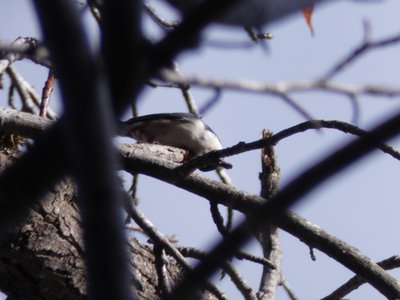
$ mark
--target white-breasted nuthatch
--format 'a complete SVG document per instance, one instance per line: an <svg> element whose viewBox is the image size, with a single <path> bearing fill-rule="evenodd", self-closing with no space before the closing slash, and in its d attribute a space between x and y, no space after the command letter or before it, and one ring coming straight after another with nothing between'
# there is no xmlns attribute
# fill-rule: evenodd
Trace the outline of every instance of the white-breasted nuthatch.
<svg viewBox="0 0 400 300"><path fill-rule="evenodd" d="M155 143L180 148L188 151L194 156L198 156L214 150L219 150L223 148L221 143L218 137L211 128L204 123L201 118L193 114L187 113L160 113L141 116L132 118L119 124L119 135L130 137L140 142ZM227 167L229 164L222 162L221 166Z"/></svg>

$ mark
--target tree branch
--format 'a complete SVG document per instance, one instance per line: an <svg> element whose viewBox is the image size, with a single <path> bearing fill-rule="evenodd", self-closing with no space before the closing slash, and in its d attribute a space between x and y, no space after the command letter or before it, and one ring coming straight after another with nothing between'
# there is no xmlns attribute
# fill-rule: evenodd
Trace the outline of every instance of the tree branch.
<svg viewBox="0 0 400 300"><path fill-rule="evenodd" d="M356 60L360 58L369 51L396 44L400 42L400 34L397 34L390 37L375 41L372 41L370 35L369 26L365 23L364 30L364 38L361 44L349 54L341 61L334 66L323 78L324 81L330 79L342 71L352 63Z"/></svg>
<svg viewBox="0 0 400 300"><path fill-rule="evenodd" d="M141 145L120 145L119 149L125 169L133 173L141 173L164 181L196 194L209 200L238 210L246 214L250 214L255 211L259 211L264 198L244 192L232 186L209 179L204 178L196 174L192 174L184 178L176 176L176 168L179 164L159 158L154 155ZM363 276L372 285L378 285L379 290L383 293L393 291L394 285L386 290L385 284L391 284L392 278L385 272L377 268L376 264L353 247L329 234L322 229L292 212L288 212L279 220L277 225L286 231L297 237L308 245L325 253L347 267L355 273ZM34 132L35 136L39 136L52 121L28 114L2 108L0 112L0 124L5 124L0 130L17 130L25 134ZM38 120L44 121L41 126L39 121L29 132L26 127L32 126ZM376 280L382 282L377 284ZM166 151L170 155L171 151Z"/></svg>
<svg viewBox="0 0 400 300"><path fill-rule="evenodd" d="M13 41L10 46L0 45L0 51L4 53L4 54L0 56L0 75L12 64L17 61L27 58L31 59L34 62L42 65L49 68L51 67L51 64L46 54L47 54L43 48L39 40L35 38L29 37L20 37Z"/></svg>
<svg viewBox="0 0 400 300"><path fill-rule="evenodd" d="M94 299L112 299L125 300L132 299L132 291L130 283L130 271L127 265L127 256L126 241L122 229L122 221L119 208L122 202L122 196L115 170L116 163L114 150L111 143L112 121L113 117L107 83L104 79L104 75L91 50L77 11L71 2L67 0L48 3L46 0L35 0L34 2L42 29L51 57L55 74L59 80L64 105L63 126L63 137L67 146L65 152L70 161L73 174L77 181L79 192L78 203L82 220L88 278L89 295Z"/></svg>
<svg viewBox="0 0 400 300"><path fill-rule="evenodd" d="M257 300L257 298L253 291L251 287L233 266L230 262L225 262L222 267L225 272L229 275L232 281L236 286L243 296L244 299L249 300ZM178 249L184 256L189 257L195 258L201 260L206 257L206 253L198 249L190 247L178 247Z"/></svg>
<svg viewBox="0 0 400 300"><path fill-rule="evenodd" d="M199 76L182 76L173 72L163 70L162 75L163 79L176 84L187 84L193 86L215 89L219 89L249 92L267 94L273 96L281 97L280 95L294 92L323 91L346 95L356 96L365 95L374 96L397 97L400 95L400 89L396 86L386 86L350 83L343 83L326 80L307 80L287 82L266 83L260 81L244 79L236 80L229 80L203 77Z"/></svg>
<svg viewBox="0 0 400 300"><path fill-rule="evenodd" d="M320 300L332 300L341 299L354 290L358 288L363 284L366 283L365 279L364 279L360 276L356 275L334 291L332 293L325 297ZM393 256L389 258L379 262L378 263L379 266L386 270L389 270L400 267L400 257L398 256Z"/></svg>
<svg viewBox="0 0 400 300"><path fill-rule="evenodd" d="M207 258L192 273L187 276L179 287L171 295L171 299L178 297L184 297L190 295L190 289L200 280L209 276L213 273L220 263L231 256L243 243L247 242L251 234L255 229L260 230L266 226L274 223L279 224L285 219L283 212L310 192L317 186L335 174L347 168L355 162L367 155L374 149L376 145L398 134L400 126L400 113L397 113L394 117L390 118L370 132L369 137L354 141L337 150L326 158L305 171L291 182L279 192L270 200L260 206L260 208L233 230L225 239L212 249ZM400 288L398 282L384 271L371 260L368 260L366 264L355 263L355 259L344 252L343 261L344 265L359 274L363 274L363 277L369 277L369 282L378 290L388 298L400 298Z"/></svg>
<svg viewBox="0 0 400 300"><path fill-rule="evenodd" d="M199 167L205 165L210 164L210 162L217 161L224 157L232 156L249 151L278 144L282 140L295 134L307 131L308 130L313 129L313 130L322 128L335 129L361 137L369 139L371 138L370 133L359 128L351 124L339 121L311 120L296 125L283 130L270 137L247 143L241 142L231 147L216 151L210 152L198 157L192 159L180 167L179 167L177 172L186 173ZM391 147L376 140L374 145L380 150L398 160L400 159L400 153Z"/></svg>
<svg viewBox="0 0 400 300"><path fill-rule="evenodd" d="M127 204L129 209L129 213L132 218L149 237L157 247L161 247L177 261L182 267L186 272L190 272L191 267L176 247L169 242L167 238L165 238L161 232L159 232L151 222L131 204ZM216 286L209 282L204 282L204 286L220 300L227 300L226 296ZM125 200L130 203L129 199Z"/></svg>
<svg viewBox="0 0 400 300"><path fill-rule="evenodd" d="M257 236L259 241L265 258L271 260L276 267L275 269L264 266L259 288L257 295L258 300L271 300L275 299L277 288L279 286L281 279L281 270L282 252L279 240L278 229L275 225L270 225L262 229ZM279 184L280 175L280 171L277 165L274 149L270 146L262 149L261 154L261 161L262 171L259 176L261 184L261 190L260 195L267 201L277 192ZM273 133L265 129L264 129L262 133L262 138L269 138Z"/></svg>

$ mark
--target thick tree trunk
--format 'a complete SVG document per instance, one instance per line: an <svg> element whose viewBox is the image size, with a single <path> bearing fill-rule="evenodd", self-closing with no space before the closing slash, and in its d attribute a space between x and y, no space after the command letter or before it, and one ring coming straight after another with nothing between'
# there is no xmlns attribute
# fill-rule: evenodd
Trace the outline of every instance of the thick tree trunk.
<svg viewBox="0 0 400 300"><path fill-rule="evenodd" d="M13 229L9 240L0 248L0 289L8 295L9 299L53 299L87 299L87 294L83 244L79 216L75 202L75 189L71 180L66 179L50 190L39 205L31 210L29 217L23 223ZM130 264L135 273L132 277L132 286L134 286L140 299L159 299L159 292L157 275L154 265L154 257L152 249L131 238L129 244ZM18 152L12 146L7 147L1 142L0 149L0 172L16 158ZM173 260L168 257L167 268L169 280L173 283L181 276L181 269ZM39 169L37 175L41 176Z"/></svg>

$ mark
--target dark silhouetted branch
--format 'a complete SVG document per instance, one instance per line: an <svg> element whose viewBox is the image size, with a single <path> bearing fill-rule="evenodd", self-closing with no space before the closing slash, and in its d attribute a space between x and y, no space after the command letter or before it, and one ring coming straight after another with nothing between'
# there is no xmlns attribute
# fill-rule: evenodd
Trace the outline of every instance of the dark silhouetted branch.
<svg viewBox="0 0 400 300"><path fill-rule="evenodd" d="M268 201L262 204L259 209L227 235L222 242L212 249L206 259L191 273L186 276L182 283L171 295L170 299L183 298L191 294L190 290L201 280L211 275L222 262L231 257L240 246L249 240L251 233L271 224L280 224L285 220L284 212L290 207L310 192L317 186L339 172L345 169L371 152L376 146L384 141L397 135L400 130L400 114L398 113L381 124L371 131L368 136L350 143L337 150L330 155L301 174ZM370 259L365 263L356 263L353 256L345 252L339 253L342 257L342 263L357 274L363 274L364 278L368 277L369 283L388 298L400 298L400 288L398 282L385 272Z"/></svg>
<svg viewBox="0 0 400 300"><path fill-rule="evenodd" d="M90 49L81 21L77 12L70 1L49 2L41 0L35 0L35 4L44 37L52 60L54 72L59 80L64 106L63 127L66 156L70 160L72 172L77 181L79 192L78 202L82 220L88 278L89 295L93 299L116 299L125 300L132 299L132 289L130 283L130 274L127 263L126 241L121 230L123 226L119 209L122 204L122 196L116 174L116 164L115 155L111 140L113 113L112 115L108 87L101 69Z"/></svg>
<svg viewBox="0 0 400 300"><path fill-rule="evenodd" d="M156 153L162 153L158 150L156 151L144 145L120 145L119 148L125 169L133 173L140 173L157 178L217 203L233 208L247 214L260 210L260 206L264 199L258 196L244 192L232 186L202 177L196 174L192 174L184 178L176 177L175 169L179 164L171 162L171 149L165 152L167 154L164 159L156 157ZM385 285L392 281L391 277L378 269L375 263L351 246L329 234L319 227L293 213L289 212L277 223L279 227L297 237L311 247L318 249L344 265L357 274L362 274L371 285L379 279L383 282L379 286L380 291L385 289ZM53 122L30 114L5 109L1 109L0 114L0 124L4 125L1 130L17 130L22 134L34 133L35 137L39 135ZM43 157L44 163L60 154L50 152L48 157ZM181 154L177 162L182 161L185 154ZM147 145L154 147L163 148L158 145ZM35 124L30 131L26 128ZM51 135L53 130L46 134ZM36 191L33 185L32 192ZM29 198L28 191L25 197Z"/></svg>

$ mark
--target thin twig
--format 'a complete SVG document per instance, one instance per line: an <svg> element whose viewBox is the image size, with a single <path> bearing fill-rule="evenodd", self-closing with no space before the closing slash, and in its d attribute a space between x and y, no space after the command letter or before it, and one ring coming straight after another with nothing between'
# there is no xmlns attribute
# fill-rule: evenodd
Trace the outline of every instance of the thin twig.
<svg viewBox="0 0 400 300"><path fill-rule="evenodd" d="M225 235L231 226L233 217L233 212L231 208L228 208L227 228L224 227L224 221L217 204L210 202L210 210L212 218L218 230L223 237ZM181 91L188 108L189 112L195 115L200 116L200 114L195 100L190 90L190 85L178 84L178 87ZM227 184L232 182L227 173L222 171L222 168L217 168L216 171L222 182ZM173 68L177 74L182 75L182 72L178 64L174 61Z"/></svg>
<svg viewBox="0 0 400 300"><path fill-rule="evenodd" d="M301 198L307 195L316 188L316 181L320 184L327 181L332 175L345 170L375 149L376 145L399 134L400 112L395 115L371 130L369 138L358 139L347 144L331 154L326 158L307 169L278 192L275 196L261 204L258 210L254 211L251 218L247 218L243 221L226 237L210 251L206 259L194 269L194 272L185 277L179 286L171 293L170 300L190 294L190 289L200 280L209 276L217 269L218 263L231 257L238 248L250 239L250 235L256 228L260 230L271 224L278 224L282 226L287 216L287 210ZM396 279L391 276L370 259L366 258L354 248L355 254L343 250L341 246L333 249L323 249L332 255L341 255L343 259L343 264L365 278L378 290L388 298L393 299L400 298L400 286ZM358 264L355 268L355 261L364 260L365 264Z"/></svg>
<svg viewBox="0 0 400 300"><path fill-rule="evenodd" d="M246 26L245 28L244 28L250 38L253 42L257 42L260 41L273 39L273 34L269 32L263 33L256 33L254 30L254 28Z"/></svg>
<svg viewBox="0 0 400 300"><path fill-rule="evenodd" d="M100 11L98 7L97 8L94 2L96 1L88 1L88 6L91 13L94 18L97 22L98 23L100 23L101 19L101 15Z"/></svg>
<svg viewBox="0 0 400 300"><path fill-rule="evenodd" d="M214 94L199 110L200 115L204 115L206 113L216 104L220 101L222 93L221 89L214 89Z"/></svg>
<svg viewBox="0 0 400 300"><path fill-rule="evenodd" d="M356 60L369 51L396 44L400 42L400 34L397 34L390 37L375 41L371 41L370 31L368 26L364 26L364 38L361 44L336 65L323 77L322 81L329 80L347 67Z"/></svg>
<svg viewBox="0 0 400 300"><path fill-rule="evenodd" d="M258 93L270 95L282 99L303 116L312 120L312 116L304 110L301 106L296 104L289 95L289 93L311 91L315 90L339 94L348 97L352 101L353 107L353 120L358 122L359 114L359 109L356 100L357 96L364 95L386 97L400 97L400 88L396 86L387 86L364 84L358 84L338 83L327 80L315 80L292 82L287 82L267 83L251 80L223 80L200 77L193 77L187 76L183 77L173 73L164 71L162 74L164 79L176 84L187 84L193 86L197 86L209 88L216 90L231 90Z"/></svg>
<svg viewBox="0 0 400 300"><path fill-rule="evenodd" d="M137 205L139 200L137 196L137 192L139 179L140 176L137 172L136 174L132 174L132 178L131 185L128 191L128 193L130 196L132 203L132 205ZM132 115L135 117L139 116L138 115L138 109L136 101L131 101L131 107ZM128 212L126 218L125 222L128 223L131 217Z"/></svg>
<svg viewBox="0 0 400 300"><path fill-rule="evenodd" d="M140 212L139 212L135 206L131 205L130 200L126 196L126 205L129 209L129 213L134 220L153 241L164 248L166 252L176 259L177 262L182 266L184 270L188 272L192 269L180 252L176 248L175 246L171 244L169 240L164 237L162 233L158 231L158 229ZM205 282L205 287L219 299L227 299L223 292L219 290L216 286L208 282Z"/></svg>
<svg viewBox="0 0 400 300"><path fill-rule="evenodd" d="M13 109L17 109L15 105L14 90L15 92L16 87L14 83L11 83L9 87L8 94L8 105Z"/></svg>
<svg viewBox="0 0 400 300"><path fill-rule="evenodd" d="M140 176L137 172L136 174L132 174L132 180L131 185L128 191L129 194L131 198L131 200L135 206L138 204L139 200L137 196L137 192L139 179ZM131 107L132 115L133 117L137 117L139 115L138 108L136 101L131 101ZM126 222L128 222L130 217L128 213L127 216Z"/></svg>
<svg viewBox="0 0 400 300"><path fill-rule="evenodd" d="M298 299L291 288L287 282L287 280L281 276L280 284L286 292L290 300L298 300Z"/></svg>
<svg viewBox="0 0 400 300"><path fill-rule="evenodd" d="M164 251L162 246L161 246L154 242L153 249L155 260L155 267L158 279L158 285L160 292L161 299L163 298L170 293L171 289L171 285L170 285L168 273L166 267L166 259Z"/></svg>
<svg viewBox="0 0 400 300"><path fill-rule="evenodd" d="M187 163L181 167L188 168L195 168L196 164L209 163L207 160L209 156L214 160L217 158L236 155L245 152L262 148L271 145L275 145L284 139L296 134L310 130L316 130L313 121L307 121L283 130L266 139L262 139L248 143L241 142L234 146L198 157ZM0 124L2 124L2 130L18 130L21 135L28 135L28 137L33 134L37 136L46 130L53 122L46 123L47 125L42 124L41 119L32 115L4 108L0 110ZM369 132L351 124L345 122L337 121L315 120L320 124L321 128L333 129L352 134L361 137L369 137ZM376 145L377 148L398 160L400 160L400 152L385 144L381 143ZM16 118L20 121L27 121L18 123L14 118Z"/></svg>
<svg viewBox="0 0 400 300"><path fill-rule="evenodd" d="M0 51L4 53L0 58L0 75L11 65L16 61L23 60L21 59L28 58L34 62L47 67L51 66L48 56L47 51L42 47L40 42L38 39L31 37L19 37L13 42L9 45L0 45Z"/></svg>
<svg viewBox="0 0 400 300"><path fill-rule="evenodd" d="M314 120L314 117L309 113L301 106L296 103L292 98L285 93L277 93L277 95L296 111L301 115L307 120ZM316 123L315 126L317 128L319 127L318 123Z"/></svg>
<svg viewBox="0 0 400 300"><path fill-rule="evenodd" d="M366 283L366 282L362 277L357 275L352 278L345 283L330 294L327 296L321 299L322 300L332 300L341 299L350 293L358 288L362 285ZM400 267L400 257L396 255L377 263L379 266L386 270L389 270Z"/></svg>
<svg viewBox="0 0 400 300"><path fill-rule="evenodd" d="M34 113L35 113L35 111L34 107L31 102L31 99L30 94L27 90L27 84L26 82L12 66L9 66L6 70L7 74L9 75L19 94L22 105L22 110L27 112Z"/></svg>
<svg viewBox="0 0 400 300"><path fill-rule="evenodd" d="M183 84L167 83L163 83L157 82L153 81L148 81L147 84L152 87L154 88L158 87L177 88L181 90L183 96L188 108L189 112L198 116L199 116L199 114L198 109L193 97L190 92L190 85Z"/></svg>
<svg viewBox="0 0 400 300"><path fill-rule="evenodd" d="M190 86L184 85L180 85L180 88L183 96L187 105L189 112L196 115L199 115L198 108L193 96L191 92L190 91Z"/></svg>
<svg viewBox="0 0 400 300"><path fill-rule="evenodd" d="M233 266L231 263L226 262L222 264L223 270L229 275L232 281L236 286L246 300L258 300L252 289L245 280ZM184 256L194 258L201 260L205 258L207 254L203 251L192 247L176 247Z"/></svg>
<svg viewBox="0 0 400 300"><path fill-rule="evenodd" d="M309 246L309 254L312 261L316 261L317 260L314 250L315 249L311 246Z"/></svg>
<svg viewBox="0 0 400 300"><path fill-rule="evenodd" d="M178 21L168 21L162 17L158 14L154 7L147 3L144 3L144 7L145 11L152 20L161 27L165 29L174 29L178 26L180 22Z"/></svg>
<svg viewBox="0 0 400 300"><path fill-rule="evenodd" d="M360 116L361 112L359 103L358 98L354 95L349 95L349 99L351 103L352 107L352 112L353 112L351 120L351 124L352 123L358 126L359 124Z"/></svg>
<svg viewBox="0 0 400 300"><path fill-rule="evenodd" d="M222 183L230 185L232 184L232 181L226 170L224 168L218 167L216 170L216 172ZM227 207L227 211L226 226L225 224L226 231L230 231L232 229L233 219L233 210L231 207Z"/></svg>
<svg viewBox="0 0 400 300"><path fill-rule="evenodd" d="M234 256L239 259L241 259L239 260L245 259L252 262L260 264L264 266L268 266L270 268L275 269L277 268L274 263L264 257L257 256L246 252L240 251Z"/></svg>
<svg viewBox="0 0 400 300"><path fill-rule="evenodd" d="M396 97L400 96L400 88L397 86L387 86L368 84L347 83L335 82L330 80L326 81L320 80L308 80L285 82L268 83L254 80L243 79L235 80L231 80L212 78L208 78L200 76L187 76L183 77L164 70L162 74L164 80L177 84L187 84L194 86L215 89L219 89L257 93L266 94L274 96L278 96L283 93L319 91L329 92L347 96L352 94L353 96L362 95L392 97Z"/></svg>
<svg viewBox="0 0 400 300"><path fill-rule="evenodd" d="M48 77L43 88L40 106L39 116L44 117L46 117L48 113L48 107L50 100L51 95L54 89L55 80L55 76L54 72L50 69L48 75Z"/></svg>
<svg viewBox="0 0 400 300"><path fill-rule="evenodd" d="M225 226L224 225L224 221L217 204L210 202L210 209L213 220L218 230L222 236L226 235L229 230L231 229L233 220L233 212L232 208L228 207L227 210L227 222ZM220 179L224 184L231 184L231 180L225 169L221 169L220 167L216 169L216 172Z"/></svg>
<svg viewBox="0 0 400 300"><path fill-rule="evenodd" d="M271 145L275 145L284 139L290 136L313 129L315 130L315 124L317 123L320 128L334 129L360 137L367 138L371 138L368 132L363 130L358 127L348 123L339 121L312 120L304 122L283 130L273 135L272 137L248 143L240 142L236 145L225 149L207 153L207 154L194 158L177 169L177 172L187 173L187 172L212 161L216 161L223 157L232 156L241 153L257 149ZM376 143L376 147L394 158L400 161L400 152L396 151L390 146L380 143Z"/></svg>
<svg viewBox="0 0 400 300"><path fill-rule="evenodd" d="M213 221L217 228L219 233L223 236L225 236L227 233L228 232L225 226L224 225L224 221L222 216L219 211L217 203L210 202L210 210Z"/></svg>
<svg viewBox="0 0 400 300"><path fill-rule="evenodd" d="M35 113L35 107L40 107L41 100L35 89L33 88L31 84L26 81L17 71L13 66L9 66L6 71L10 77L16 88L20 96L21 101L23 106L23 110L28 112ZM47 118L54 120L56 119L56 115L54 111L49 107L47 109Z"/></svg>

